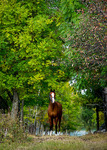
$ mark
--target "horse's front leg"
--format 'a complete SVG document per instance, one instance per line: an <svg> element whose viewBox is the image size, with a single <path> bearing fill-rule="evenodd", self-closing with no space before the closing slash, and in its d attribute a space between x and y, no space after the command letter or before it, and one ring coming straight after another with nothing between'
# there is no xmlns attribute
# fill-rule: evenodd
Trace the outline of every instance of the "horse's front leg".
<svg viewBox="0 0 107 150"><path fill-rule="evenodd" d="M50 137L52 135L53 127L53 118L49 117L50 129Z"/></svg>
<svg viewBox="0 0 107 150"><path fill-rule="evenodd" d="M59 136L60 134L60 130L61 118L59 118Z"/></svg>
<svg viewBox="0 0 107 150"><path fill-rule="evenodd" d="M58 118L55 118L55 133L57 136L57 126Z"/></svg>

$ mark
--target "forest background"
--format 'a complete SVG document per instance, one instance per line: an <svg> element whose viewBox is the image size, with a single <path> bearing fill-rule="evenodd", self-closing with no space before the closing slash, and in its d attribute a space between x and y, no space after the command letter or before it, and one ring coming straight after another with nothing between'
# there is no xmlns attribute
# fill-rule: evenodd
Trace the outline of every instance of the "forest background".
<svg viewBox="0 0 107 150"><path fill-rule="evenodd" d="M106 50L106 41L107 37L106 32L106 0L43 0L0 0L0 77L0 108L4 113L11 112L11 117L14 121L17 117L22 122L24 126L27 125L27 127L36 126L39 130L42 128L46 130L46 127L49 127L47 112L49 101L49 95L50 89L55 89L56 93L56 101L59 101L63 107L63 115L61 128L62 132L70 132L84 128L90 132L96 125L96 117L95 108L89 107L89 104L97 104L102 105L102 94L103 88L107 86L107 81L106 76L107 72L106 59L107 55ZM104 116L102 112L100 112L100 126L104 121Z"/></svg>

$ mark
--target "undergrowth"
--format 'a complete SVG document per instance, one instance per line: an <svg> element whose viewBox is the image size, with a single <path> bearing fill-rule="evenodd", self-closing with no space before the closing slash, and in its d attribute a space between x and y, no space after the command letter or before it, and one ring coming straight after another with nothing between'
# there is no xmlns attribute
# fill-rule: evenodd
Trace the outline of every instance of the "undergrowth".
<svg viewBox="0 0 107 150"><path fill-rule="evenodd" d="M15 141L20 142L24 142L22 141L26 140L27 136L27 134L24 130L24 128L20 122L18 121L20 120L12 120L10 115L6 114L0 114L0 143L8 141L11 142L11 141L13 142L17 142Z"/></svg>

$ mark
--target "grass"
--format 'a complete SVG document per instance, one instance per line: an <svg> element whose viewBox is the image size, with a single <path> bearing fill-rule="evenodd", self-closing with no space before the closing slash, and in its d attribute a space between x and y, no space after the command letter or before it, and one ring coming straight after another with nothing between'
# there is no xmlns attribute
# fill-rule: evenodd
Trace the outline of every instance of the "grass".
<svg viewBox="0 0 107 150"><path fill-rule="evenodd" d="M42 137L36 136L28 136L27 140L24 141L14 142L7 140L0 144L0 150L107 150L107 133L102 133L98 134L92 134L79 137L63 136L40 136Z"/></svg>

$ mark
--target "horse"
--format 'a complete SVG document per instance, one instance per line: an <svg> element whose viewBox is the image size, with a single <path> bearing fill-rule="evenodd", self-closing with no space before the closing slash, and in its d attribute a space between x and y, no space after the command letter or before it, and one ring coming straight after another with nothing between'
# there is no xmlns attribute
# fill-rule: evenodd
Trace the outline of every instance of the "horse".
<svg viewBox="0 0 107 150"><path fill-rule="evenodd" d="M55 133L57 136L57 124L59 120L59 135L60 133L60 128L62 113L62 106L59 102L55 102L55 97L56 93L55 95L55 90L52 91L51 89L49 96L50 104L49 102L48 111L48 115L50 126L50 136L52 134L53 128L53 120L55 120Z"/></svg>

